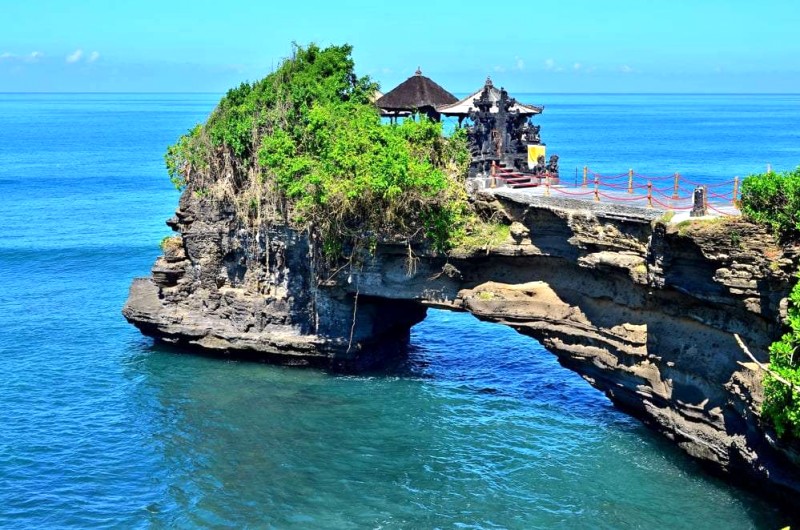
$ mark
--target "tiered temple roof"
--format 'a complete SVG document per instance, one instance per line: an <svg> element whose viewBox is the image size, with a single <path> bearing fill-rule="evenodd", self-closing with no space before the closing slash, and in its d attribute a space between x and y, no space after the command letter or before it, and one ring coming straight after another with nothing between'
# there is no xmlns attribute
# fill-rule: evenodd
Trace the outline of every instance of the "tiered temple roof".
<svg viewBox="0 0 800 530"><path fill-rule="evenodd" d="M437 120L439 115L435 108L442 105L447 105L457 102L457 98L429 78L422 75L421 70L417 69L415 75L409 78L396 87L379 98L375 103L381 110L382 115L393 117L406 115L415 110L428 115Z"/></svg>
<svg viewBox="0 0 800 530"><path fill-rule="evenodd" d="M500 98L501 91L493 85L491 78L487 78L485 86L480 88L478 91L461 100L451 104L440 105L435 109L442 115L448 116L467 117L471 111L477 110L474 104L474 99L479 99L484 91L488 89L488 97L494 104L489 111L496 114L498 110L496 103ZM521 104L517 102L508 110L512 112L518 112L524 116L530 116L542 113L544 107Z"/></svg>

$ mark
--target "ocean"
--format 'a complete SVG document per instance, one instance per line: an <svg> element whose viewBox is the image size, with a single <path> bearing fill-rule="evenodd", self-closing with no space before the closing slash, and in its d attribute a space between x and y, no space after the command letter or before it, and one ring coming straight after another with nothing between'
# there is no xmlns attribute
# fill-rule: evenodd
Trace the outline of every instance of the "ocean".
<svg viewBox="0 0 800 530"><path fill-rule="evenodd" d="M427 319L414 328L408 362L384 371L347 375L190 355L154 344L125 322L120 312L132 278L148 274L178 197L165 173L162 156L167 145L209 113L220 96L209 94L0 94L0 473L0 528L20 528L474 528L689 528L778 528L787 516L764 499L709 475L677 448L620 411L533 340L467 315L431 310ZM680 173L711 184L766 169L787 170L800 163L800 95L520 95L517 99L547 107L537 120L550 153L559 153L563 181L585 165L600 173Z"/></svg>

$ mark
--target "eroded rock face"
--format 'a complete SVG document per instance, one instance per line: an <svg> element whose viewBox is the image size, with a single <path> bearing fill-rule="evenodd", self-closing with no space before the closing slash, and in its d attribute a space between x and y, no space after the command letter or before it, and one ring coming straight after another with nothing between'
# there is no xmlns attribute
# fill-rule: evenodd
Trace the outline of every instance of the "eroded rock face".
<svg viewBox="0 0 800 530"><path fill-rule="evenodd" d="M592 211L584 205L538 202L488 195L477 198L476 207L501 215L511 226L509 242L494 248L455 253L448 258L418 252L410 256L406 245L383 244L364 264L320 275L312 239L285 226L242 227L223 206L184 193L176 217L168 221L182 236L183 249L174 249L154 264L152 278L135 280L123 312L145 334L184 345L264 357L277 362L359 368L388 353L382 346L400 344L430 306L470 311L479 318L508 325L537 339L565 365L607 394L615 404L660 431L693 456L752 484L762 482L785 494L800 492L798 459L792 448L781 445L760 418L761 375L737 345L733 335L738 333L761 362L768 361L767 348L779 335L796 256L777 246L769 233L741 221L700 223L684 228L653 222L658 213L627 211Z"/></svg>
<svg viewBox="0 0 800 530"><path fill-rule="evenodd" d="M307 235L281 225L241 226L230 206L184 192L175 216L166 223L180 234L182 249L171 248L153 265L151 278L138 278L133 282L123 315L145 334L170 343L214 351L238 354L285 364L328 366L347 369L363 368L394 349L407 338L411 327L424 319L426 308L411 300L387 300L366 295L357 297L339 284L347 285L346 277L318 284L314 248Z"/></svg>

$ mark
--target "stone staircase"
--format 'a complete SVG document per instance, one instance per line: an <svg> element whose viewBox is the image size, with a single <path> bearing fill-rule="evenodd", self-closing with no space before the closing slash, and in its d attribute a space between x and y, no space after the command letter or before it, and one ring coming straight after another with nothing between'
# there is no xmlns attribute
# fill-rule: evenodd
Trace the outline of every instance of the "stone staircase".
<svg viewBox="0 0 800 530"><path fill-rule="evenodd" d="M508 168L504 163L500 163L495 166L495 176L498 181L504 183L508 187L516 189L521 188L536 187L542 184L542 180L540 177L522 173L513 168Z"/></svg>

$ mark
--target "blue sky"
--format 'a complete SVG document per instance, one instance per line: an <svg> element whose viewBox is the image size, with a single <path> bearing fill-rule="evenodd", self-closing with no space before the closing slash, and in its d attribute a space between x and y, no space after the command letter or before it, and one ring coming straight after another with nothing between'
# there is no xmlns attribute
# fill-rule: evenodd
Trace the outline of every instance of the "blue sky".
<svg viewBox="0 0 800 530"><path fill-rule="evenodd" d="M514 92L800 92L800 39L795 38L800 22L800 0L626 0L590 1L568 0L473 3L468 0L337 1L190 1L0 0L0 92L27 91L123 91L220 92L242 81L260 78L291 51L291 43L353 44L358 71L376 79L388 90L421 67L424 73L455 93L476 89L488 74Z"/></svg>

